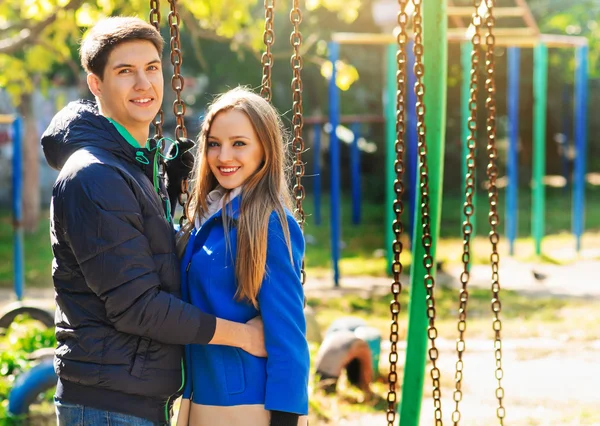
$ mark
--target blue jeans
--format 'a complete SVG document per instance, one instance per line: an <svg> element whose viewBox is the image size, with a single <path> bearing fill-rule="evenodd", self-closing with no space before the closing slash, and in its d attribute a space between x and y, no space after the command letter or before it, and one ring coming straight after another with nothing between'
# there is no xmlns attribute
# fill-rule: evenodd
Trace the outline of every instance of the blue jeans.
<svg viewBox="0 0 600 426"><path fill-rule="evenodd" d="M55 400L55 405L57 417L57 425L60 426L157 426L160 424L145 419L126 414L107 411L86 406L63 403Z"/></svg>

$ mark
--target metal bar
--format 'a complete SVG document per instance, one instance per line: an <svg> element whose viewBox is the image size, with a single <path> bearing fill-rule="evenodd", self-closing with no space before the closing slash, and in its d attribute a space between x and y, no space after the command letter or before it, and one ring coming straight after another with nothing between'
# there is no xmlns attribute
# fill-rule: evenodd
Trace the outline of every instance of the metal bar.
<svg viewBox="0 0 600 426"><path fill-rule="evenodd" d="M314 137L313 142L313 151L314 173L314 183L313 192L315 223L317 226L321 225L321 133L322 129L320 124L315 124L313 128L313 133Z"/></svg>
<svg viewBox="0 0 600 426"><path fill-rule="evenodd" d="M330 180L330 221L332 264L334 275L334 286L339 287L340 270L339 270L341 227L340 198L340 144L337 135L337 128L339 124L340 108L340 95L339 90L336 84L336 74L337 76L336 64L339 59L339 45L335 42L329 42L329 58L332 64L332 72L329 84L329 113L331 126L330 139L330 171L331 175Z"/></svg>
<svg viewBox="0 0 600 426"><path fill-rule="evenodd" d="M438 41L446 39L447 23L447 0L430 0L423 3L423 18L425 81L426 90L425 94L428 159L429 173L431 232L432 238L432 257L435 265L442 203L443 171L446 118L447 74L447 44ZM426 294L423 281L426 269L422 261L425 253L421 241L423 228L417 225L413 241L413 263L411 269L411 297L409 310L408 341L407 346L400 419L400 426L417 426L419 422L423 392L426 353L428 344L426 306L425 298ZM419 208L416 217L421 217L421 199L419 190L417 198Z"/></svg>
<svg viewBox="0 0 600 426"><path fill-rule="evenodd" d="M508 134L507 171L508 179L506 209L506 235L509 242L509 252L512 257L514 254L515 242L518 231L518 154L519 132L519 87L520 65L520 52L519 48L512 47L508 49L508 98L507 102L508 110Z"/></svg>
<svg viewBox="0 0 600 426"><path fill-rule="evenodd" d="M7 124L9 125L14 123L15 117L12 115L0 115L0 124Z"/></svg>
<svg viewBox="0 0 600 426"><path fill-rule="evenodd" d="M576 36L557 35L549 34L541 34L539 37L539 41L543 43L549 47L567 47L586 46L590 43L586 37Z"/></svg>
<svg viewBox="0 0 600 426"><path fill-rule="evenodd" d="M359 123L385 123L385 116L379 115L341 115L339 119L340 124ZM310 117L304 117L304 124L310 125L315 124L324 124L329 122L329 118L325 116L314 116Z"/></svg>
<svg viewBox="0 0 600 426"><path fill-rule="evenodd" d="M568 47L583 46L588 44L588 40L584 37L541 34L536 34L529 28L529 35L523 34L506 34L502 36L498 34L495 41L496 46L508 47L512 46L533 48L542 42L548 47L557 47L555 48ZM378 45L396 43L395 35L391 34L367 33L333 33L332 40L345 45ZM447 34L447 40L450 42L457 42L461 43L470 40L464 29L451 29ZM412 38L412 33L408 35Z"/></svg>
<svg viewBox="0 0 600 426"><path fill-rule="evenodd" d="M548 52L547 46L541 43L535 48L534 55L534 132L533 165L532 213L532 234L535 244L535 251L536 255L541 255L542 241L545 230L545 194L544 179L546 164L546 126L547 86Z"/></svg>
<svg viewBox="0 0 600 426"><path fill-rule="evenodd" d="M576 50L575 100L575 107L574 116L576 121L575 130L575 147L576 151L574 169L573 210L573 232L576 238L576 249L578 253L581 249L581 238L585 229L585 179L587 154L588 96L588 46L582 46Z"/></svg>
<svg viewBox="0 0 600 426"><path fill-rule="evenodd" d="M452 21L455 26L456 27L466 29L465 23L463 21L460 16L450 16L449 14L449 17ZM453 0L448 0L448 9L454 7Z"/></svg>
<svg viewBox="0 0 600 426"><path fill-rule="evenodd" d="M387 248L386 255L388 271L392 271L393 254L391 248L394 240L394 236L392 224L395 218L393 206L395 195L393 183L396 178L394 162L396 158L395 146L396 134L396 98L397 84L396 77L397 67L396 56L397 46L394 40L394 44L388 44L386 52L386 87L384 97L384 111L386 119L385 132L385 174L386 178L385 185L385 247Z"/></svg>
<svg viewBox="0 0 600 426"><path fill-rule="evenodd" d="M12 183L13 219L14 268L14 288L17 300L21 301L23 299L24 283L24 252L22 218L23 213L22 208L23 184L23 146L22 119L17 116L13 122L13 153L12 164L13 168Z"/></svg>
<svg viewBox="0 0 600 426"><path fill-rule="evenodd" d="M351 174L352 196L352 221L354 225L360 224L361 218L361 190L360 167L360 151L358 145L358 140L360 137L360 130L361 126L360 123L354 123L350 126L354 137L351 147L350 157L351 155Z"/></svg>
<svg viewBox="0 0 600 426"><path fill-rule="evenodd" d="M520 7L494 7L494 17L498 18L507 17L523 17L526 12ZM474 10L472 6L467 7L453 6L449 6L447 10L448 10L448 17L462 17L471 18Z"/></svg>
<svg viewBox="0 0 600 426"><path fill-rule="evenodd" d="M539 28L535 19L532 13L525 0L515 0L515 3L522 9L523 13L523 18L525 22L529 27L533 29L539 34ZM494 14L496 14L498 9L494 9Z"/></svg>
<svg viewBox="0 0 600 426"><path fill-rule="evenodd" d="M566 183L563 188L563 191L566 195L569 191L571 183L569 154L570 148L570 142L572 138L572 130L573 126L569 111L569 107L571 102L571 95L569 86L566 82L563 86L562 95L562 133L563 137L559 142L559 152L561 160L561 171Z"/></svg>

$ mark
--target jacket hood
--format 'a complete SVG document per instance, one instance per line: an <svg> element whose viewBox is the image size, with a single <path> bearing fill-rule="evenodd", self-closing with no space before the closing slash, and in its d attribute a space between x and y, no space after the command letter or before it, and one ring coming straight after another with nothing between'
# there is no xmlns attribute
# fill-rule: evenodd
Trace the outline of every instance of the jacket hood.
<svg viewBox="0 0 600 426"><path fill-rule="evenodd" d="M42 136L41 142L47 162L53 168L60 171L68 159L74 152L83 147L92 146L106 150L129 161L135 161L136 149L127 143L114 126L104 117L100 115L96 103L84 100L78 100L69 104L56 114Z"/></svg>

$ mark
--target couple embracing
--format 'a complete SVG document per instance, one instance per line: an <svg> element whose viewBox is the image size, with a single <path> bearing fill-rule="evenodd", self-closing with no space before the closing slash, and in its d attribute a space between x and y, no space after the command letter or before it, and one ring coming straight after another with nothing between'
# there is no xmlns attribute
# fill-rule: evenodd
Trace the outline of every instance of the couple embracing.
<svg viewBox="0 0 600 426"><path fill-rule="evenodd" d="M149 137L149 127L161 106L164 86L161 65L163 41L157 29L137 18L114 17L98 22L83 39L79 55L95 102L81 101L71 103L55 116L41 139L48 164L61 171L53 188L50 217L54 285L56 296L56 337L55 369L59 377L55 398L58 425L64 426L145 425L170 425L173 402L182 394L178 426L293 426L307 424L309 359L300 272L304 249L303 235L291 212L289 189L285 174L285 133L279 115L266 100L246 89L236 88L217 97L207 112L193 153L191 140L173 144L167 156L160 151L161 142ZM192 193L187 208L188 222L176 234L172 216L182 179L191 172ZM166 180L159 172L165 162Z"/></svg>

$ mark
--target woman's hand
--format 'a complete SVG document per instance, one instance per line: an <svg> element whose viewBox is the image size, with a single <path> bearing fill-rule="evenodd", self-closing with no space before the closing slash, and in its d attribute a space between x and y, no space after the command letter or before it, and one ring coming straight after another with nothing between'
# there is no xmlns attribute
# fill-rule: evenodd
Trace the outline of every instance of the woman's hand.
<svg viewBox="0 0 600 426"><path fill-rule="evenodd" d="M264 329L262 317L258 316L253 318L246 323L247 331L247 338L242 348L244 350L252 355L259 357L267 357L264 339Z"/></svg>

